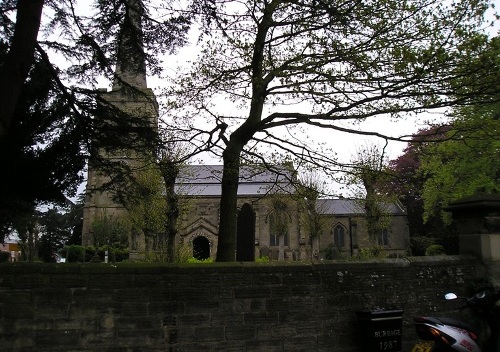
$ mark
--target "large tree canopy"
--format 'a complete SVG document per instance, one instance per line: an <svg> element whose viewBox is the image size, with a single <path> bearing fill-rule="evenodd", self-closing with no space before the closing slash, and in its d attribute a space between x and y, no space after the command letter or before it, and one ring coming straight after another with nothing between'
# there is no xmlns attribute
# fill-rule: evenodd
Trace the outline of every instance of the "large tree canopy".
<svg viewBox="0 0 500 352"><path fill-rule="evenodd" d="M212 150L222 154L224 165L217 261L234 261L234 243L236 228L236 200L240 159L249 156L263 157L256 148L261 146L293 153L326 168L334 168L337 162L331 155L320 154L315 147L315 139L299 140L298 135L275 132L276 127L302 124L352 133L371 134L348 127L345 122L388 115L397 118L408 112L416 112L469 102L480 91L485 98L497 88L491 72L499 69L498 60L488 37L478 32L488 5L486 1L466 0L449 3L435 0L418 1L406 0L361 1L355 0L336 2L317 0L284 1L280 0L257 1L251 0L238 1L215 0L206 2L202 8L205 14L202 30L206 35L202 51L191 70L176 78L172 107L179 109L175 113L177 126L182 116L200 118L205 115L207 128L200 128L201 124L192 124L185 128L193 131L193 140L201 150L210 145ZM398 135L386 137L397 139Z"/></svg>
<svg viewBox="0 0 500 352"><path fill-rule="evenodd" d="M72 112L67 101L57 94L57 88L49 66L37 57L22 88L13 114L14 118L9 128L10 133L0 139L0 164L2 168L0 175L0 227L8 226L25 212L31 213L34 206L39 203L54 202L65 204L67 196L74 196L77 187L83 180L81 172L85 164L85 157L82 153L82 138L85 128ZM1 43L0 52L5 53L6 44ZM0 55L0 63L3 62Z"/></svg>

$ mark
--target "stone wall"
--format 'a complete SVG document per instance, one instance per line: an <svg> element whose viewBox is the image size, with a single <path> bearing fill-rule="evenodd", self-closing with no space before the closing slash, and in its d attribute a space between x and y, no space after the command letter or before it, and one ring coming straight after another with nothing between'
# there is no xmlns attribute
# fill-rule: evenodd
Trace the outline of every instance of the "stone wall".
<svg viewBox="0 0 500 352"><path fill-rule="evenodd" d="M187 266L121 264L0 264L0 345L2 351L272 351L362 351L361 329L355 312L379 307L403 309L402 351L409 351L416 340L412 319L419 314L443 314L452 307L442 299L444 292L453 291L465 295L483 279L481 265L471 257L435 257L379 260L367 262L262 263L202 264Z"/></svg>

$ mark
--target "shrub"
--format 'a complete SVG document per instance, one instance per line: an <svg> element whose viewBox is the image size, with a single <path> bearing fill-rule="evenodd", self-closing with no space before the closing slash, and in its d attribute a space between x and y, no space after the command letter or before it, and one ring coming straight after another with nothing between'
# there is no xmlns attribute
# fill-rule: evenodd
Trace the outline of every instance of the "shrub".
<svg viewBox="0 0 500 352"><path fill-rule="evenodd" d="M83 246L75 245L71 245L63 248L62 255L65 259L66 257L66 262L72 263L79 262L83 262L85 261L84 254L85 256L85 251Z"/></svg>
<svg viewBox="0 0 500 352"><path fill-rule="evenodd" d="M255 262L269 262L270 260L269 256L261 256L263 257L257 258L256 257Z"/></svg>
<svg viewBox="0 0 500 352"><path fill-rule="evenodd" d="M187 260L187 263L206 264L209 264L214 262L215 261L211 258L203 259L204 260L197 259L193 257L192 257Z"/></svg>
<svg viewBox="0 0 500 352"><path fill-rule="evenodd" d="M432 237L422 236L415 236L410 238L410 244L412 255L417 256L421 256L425 255L425 252L428 247L432 245L436 244L436 239Z"/></svg>
<svg viewBox="0 0 500 352"><path fill-rule="evenodd" d="M445 248L441 245L437 244L433 244L428 247L427 248L425 251L425 255L428 256L445 255L446 253Z"/></svg>
<svg viewBox="0 0 500 352"><path fill-rule="evenodd" d="M386 258L387 254L382 247L378 246L374 246L370 247L364 247L360 248L359 253L358 255L361 260L365 259L382 258Z"/></svg>
<svg viewBox="0 0 500 352"><path fill-rule="evenodd" d="M8 262L11 256L10 252L2 251L0 251L0 263L3 263Z"/></svg>
<svg viewBox="0 0 500 352"><path fill-rule="evenodd" d="M332 243L330 243L326 248L324 251L324 258L327 260L339 259L340 253L339 248Z"/></svg>
<svg viewBox="0 0 500 352"><path fill-rule="evenodd" d="M185 263L189 261L192 256L192 249L190 245L186 244L177 244L175 247L175 252L174 257L175 255L174 261L177 263Z"/></svg>
<svg viewBox="0 0 500 352"><path fill-rule="evenodd" d="M63 248L61 255L66 258L66 262L74 263L77 262L90 262L95 255L95 248L90 246L71 245ZM105 258L105 251L108 250L108 258L109 262L120 262L129 259L129 250L127 249L109 247L101 247L97 249L97 254L100 260L104 262Z"/></svg>

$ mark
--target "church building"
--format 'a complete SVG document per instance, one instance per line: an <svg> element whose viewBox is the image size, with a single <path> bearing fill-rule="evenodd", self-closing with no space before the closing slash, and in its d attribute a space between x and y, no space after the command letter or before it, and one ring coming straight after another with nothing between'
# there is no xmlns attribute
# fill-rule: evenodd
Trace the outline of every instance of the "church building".
<svg viewBox="0 0 500 352"><path fill-rule="evenodd" d="M409 231L405 209L398 203L384 205L387 226L382 230L377 238L371 239L368 236L362 200L340 198L315 200L315 209L321 227L319 233L311 233L309 224L311 220L303 201L296 195L294 173L287 167L272 171L254 166L243 166L240 173L238 193L238 213L236 247L236 261L252 261L256 258L267 257L272 260L311 260L345 258L360 254L361 248L381 250L387 255L398 256L406 254L409 247ZM177 243L191 246L193 256L199 259L215 258L216 254L221 187L222 165L188 165L182 169L178 179L176 188L181 204L181 214L179 218Z"/></svg>

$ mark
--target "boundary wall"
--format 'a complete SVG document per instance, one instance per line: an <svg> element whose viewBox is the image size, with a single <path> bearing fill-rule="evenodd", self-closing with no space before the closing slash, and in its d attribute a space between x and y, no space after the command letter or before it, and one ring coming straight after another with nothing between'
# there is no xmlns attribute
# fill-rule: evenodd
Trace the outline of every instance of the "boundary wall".
<svg viewBox="0 0 500 352"><path fill-rule="evenodd" d="M193 265L95 264L40 264L8 263L0 265L0 351L117 351L315 351L344 352L363 351L361 327L355 311L380 309L403 309L402 351L410 351L417 340L413 325L413 316L426 314L441 315L454 310L453 303L443 301L444 292L454 291L459 295L468 295L474 288L486 282L482 263L470 256L440 256L355 262L349 261L197 264Z"/></svg>

